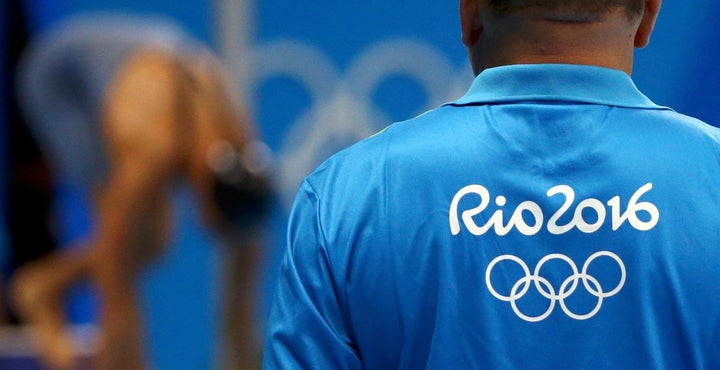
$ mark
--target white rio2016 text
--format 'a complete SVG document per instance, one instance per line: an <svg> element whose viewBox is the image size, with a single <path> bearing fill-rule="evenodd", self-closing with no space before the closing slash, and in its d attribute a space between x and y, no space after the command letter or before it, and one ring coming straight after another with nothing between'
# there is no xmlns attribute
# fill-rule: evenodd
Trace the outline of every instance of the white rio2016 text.
<svg viewBox="0 0 720 370"><path fill-rule="evenodd" d="M532 201L523 201L514 210L507 224L503 224L504 214L502 208L497 209L483 226L478 226L472 218L487 209L491 199L489 191L482 185L473 184L464 187L457 192L451 202L449 213L449 222L452 235L459 235L460 227L458 206L461 199L469 194L474 194L480 197L480 203L477 207L462 211L461 219L468 231L474 235L482 235L491 229L498 235L502 236L507 234L514 228L524 235L536 235L543 227L545 218L541 208L538 204ZM561 226L557 222L569 211L575 201L575 191L568 185L557 185L547 190L547 196L552 197L559 194L565 197L565 201L553 215L548 219L546 227L548 232L558 235L566 233L575 228L585 233L592 233L598 231L604 224L607 213L605 204L598 199L590 198L580 201L575 207L572 220ZM620 196L613 197L606 203L610 208L613 231L617 230L627 221L634 228L641 231L651 230L657 223L660 216L658 208L652 203L639 201L640 197L652 189L652 183L647 183L638 189L630 198L624 212L622 212ZM495 198L495 204L499 207L504 207L508 200L501 195ZM591 210L596 217L592 217L592 221L587 220L583 213ZM638 217L638 212L644 212L649 218L645 221ZM533 222L527 222L523 216L524 212L530 216Z"/></svg>

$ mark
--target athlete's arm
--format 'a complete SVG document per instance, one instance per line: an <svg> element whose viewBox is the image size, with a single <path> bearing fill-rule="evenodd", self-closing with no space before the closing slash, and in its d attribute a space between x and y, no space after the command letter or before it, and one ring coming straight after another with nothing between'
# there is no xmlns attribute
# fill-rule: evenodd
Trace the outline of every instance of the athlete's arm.
<svg viewBox="0 0 720 370"><path fill-rule="evenodd" d="M318 198L309 185L304 183L296 199L289 223L288 246L280 273L278 286L270 316L264 354L264 369L362 369L362 364L347 328L347 322L337 293L339 289L332 277L330 264L322 229L317 213L318 205Z"/></svg>

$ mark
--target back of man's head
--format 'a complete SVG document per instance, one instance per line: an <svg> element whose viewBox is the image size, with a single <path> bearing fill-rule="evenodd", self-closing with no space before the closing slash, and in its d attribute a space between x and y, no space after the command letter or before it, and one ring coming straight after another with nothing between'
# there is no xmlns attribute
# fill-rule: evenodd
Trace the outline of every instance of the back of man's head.
<svg viewBox="0 0 720 370"><path fill-rule="evenodd" d="M488 0L488 6L491 11L498 15L504 15L523 10L531 10L539 11L542 16L549 20L575 22L590 22L599 20L606 14L616 8L624 8L627 12L629 17L633 18L642 15L644 0Z"/></svg>
<svg viewBox="0 0 720 370"><path fill-rule="evenodd" d="M632 70L634 48L644 47L649 41L662 0L460 0L460 11L464 45L468 47L469 56L475 73L491 67L512 64L555 63L593 65L622 70L630 74Z"/></svg>

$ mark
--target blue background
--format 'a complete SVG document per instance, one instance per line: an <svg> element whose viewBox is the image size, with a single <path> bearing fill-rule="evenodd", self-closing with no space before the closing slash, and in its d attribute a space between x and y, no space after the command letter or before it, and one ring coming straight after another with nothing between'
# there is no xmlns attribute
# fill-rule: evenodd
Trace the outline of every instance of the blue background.
<svg viewBox="0 0 720 370"><path fill-rule="evenodd" d="M381 40L400 37L421 40L441 52L459 72L467 69L465 51L461 44L456 1L358 0L339 1L319 0L308 2L281 0L262 0L254 3L252 47L283 39L301 40L319 49L343 75L359 54ZM178 188L175 205L179 210L178 233L168 255L162 263L150 269L144 284L152 359L158 369L209 369L214 361L217 329L216 280L217 255L208 234L195 223L195 206L186 189ZM666 1L650 46L638 52L634 77L638 86L656 102L716 124L720 123L720 71L716 66L720 56L717 21L720 17L720 3L712 0L698 0L690 4L683 1ZM211 1L143 0L36 0L29 5L33 28L39 30L72 13L88 10L127 9L164 14L180 21L198 38L212 44L219 27L214 22ZM275 150L279 150L294 122L313 105L323 103L313 101L310 92L296 80L278 77L261 81L252 92L252 117L260 127L262 135ZM406 76L391 76L374 90L370 104L383 111L390 121L408 118L428 108L428 97L416 82ZM260 289L267 295L259 303L260 317L257 330L261 336L264 316L284 238L285 208L278 206L268 247L268 261ZM65 189L59 203L64 212L65 239L70 240L86 232L92 225L84 215L85 197L71 189ZM92 309L80 308L75 312L76 320L92 320ZM467 70L467 83L473 78ZM379 128L390 122L377 122ZM93 306L84 302L83 307Z"/></svg>

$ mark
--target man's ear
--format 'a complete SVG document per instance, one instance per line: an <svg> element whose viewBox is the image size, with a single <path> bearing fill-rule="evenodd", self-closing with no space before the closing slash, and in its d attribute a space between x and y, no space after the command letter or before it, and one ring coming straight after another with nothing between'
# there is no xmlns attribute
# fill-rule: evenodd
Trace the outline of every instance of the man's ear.
<svg viewBox="0 0 720 370"><path fill-rule="evenodd" d="M661 7L662 0L644 0L644 11L637 32L635 36L634 45L637 48L642 48L648 45L652 33Z"/></svg>
<svg viewBox="0 0 720 370"><path fill-rule="evenodd" d="M459 10L462 33L462 42L466 47L470 47L476 43L483 29L482 22L480 16L479 0L460 0Z"/></svg>

